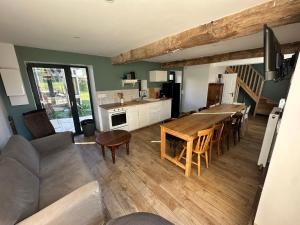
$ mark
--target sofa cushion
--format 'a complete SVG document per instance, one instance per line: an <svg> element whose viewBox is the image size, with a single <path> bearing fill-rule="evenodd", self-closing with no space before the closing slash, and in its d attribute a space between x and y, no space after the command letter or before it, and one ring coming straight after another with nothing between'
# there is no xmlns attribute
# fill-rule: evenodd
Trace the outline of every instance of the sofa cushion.
<svg viewBox="0 0 300 225"><path fill-rule="evenodd" d="M4 157L0 157L0 216L1 220L0 224L12 225L21 220L35 213L38 209L39 187L39 179L22 165L17 161L11 158Z"/></svg>
<svg viewBox="0 0 300 225"><path fill-rule="evenodd" d="M2 152L3 155L14 159L21 163L24 167L31 171L34 174L38 176L39 174L39 161L40 161L38 152L36 150L28 140L27 140L23 137L19 135L13 135L9 140Z"/></svg>
<svg viewBox="0 0 300 225"><path fill-rule="evenodd" d="M60 151L42 158L40 164L40 195L39 210L47 206L85 184L93 180L93 178L89 170L86 166L83 160L81 155L80 150L75 144L71 144L64 149Z"/></svg>

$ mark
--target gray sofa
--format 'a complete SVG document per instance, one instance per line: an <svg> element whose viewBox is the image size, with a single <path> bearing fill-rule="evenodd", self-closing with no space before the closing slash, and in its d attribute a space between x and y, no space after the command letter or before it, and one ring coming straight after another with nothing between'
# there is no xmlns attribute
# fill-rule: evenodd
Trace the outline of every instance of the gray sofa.
<svg viewBox="0 0 300 225"><path fill-rule="evenodd" d="M72 143L72 135L69 131L34 140L30 142L18 135L12 136L2 151L0 158L0 225L14 225L12 224L25 225L33 224L42 225L68 225L72 224L85 225L104 224L103 203L98 182L94 180L84 163L79 150L77 146Z"/></svg>

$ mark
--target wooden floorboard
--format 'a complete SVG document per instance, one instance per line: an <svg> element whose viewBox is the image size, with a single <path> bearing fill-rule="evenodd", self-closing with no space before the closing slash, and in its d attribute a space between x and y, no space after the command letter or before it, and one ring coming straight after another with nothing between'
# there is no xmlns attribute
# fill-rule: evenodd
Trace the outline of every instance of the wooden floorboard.
<svg viewBox="0 0 300 225"><path fill-rule="evenodd" d="M235 147L231 141L230 149L218 158L215 151L208 169L204 167L205 163L202 163L202 175L198 178L196 168L192 167L191 177L184 176L184 171L166 160L160 159L160 144L151 141L160 139L160 131L159 124L132 132L132 138L130 146L130 156L126 155L125 148L119 149L116 154L116 164L112 163L110 152L106 149L106 159L103 159L100 149L94 142L94 138L77 137L76 141L82 150L84 160L100 184L104 194L104 200L109 214L113 218L135 212L144 211L159 214L174 223L182 225L197 224L217 224L240 225L247 224L258 181L258 170L256 165L266 125L266 118L258 116L254 119L250 119L247 133Z"/></svg>

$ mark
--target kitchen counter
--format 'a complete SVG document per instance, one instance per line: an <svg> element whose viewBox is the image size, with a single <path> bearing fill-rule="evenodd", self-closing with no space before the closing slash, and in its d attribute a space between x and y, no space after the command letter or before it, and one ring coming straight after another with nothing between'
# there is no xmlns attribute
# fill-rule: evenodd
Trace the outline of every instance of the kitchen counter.
<svg viewBox="0 0 300 225"><path fill-rule="evenodd" d="M142 100L136 100L132 101L124 102L124 104L119 103L105 104L99 106L102 108L108 110L117 108L122 107L124 107L131 106L144 104L158 102L168 100L170 100L170 98L160 98L162 99L156 101L146 100L148 99Z"/></svg>

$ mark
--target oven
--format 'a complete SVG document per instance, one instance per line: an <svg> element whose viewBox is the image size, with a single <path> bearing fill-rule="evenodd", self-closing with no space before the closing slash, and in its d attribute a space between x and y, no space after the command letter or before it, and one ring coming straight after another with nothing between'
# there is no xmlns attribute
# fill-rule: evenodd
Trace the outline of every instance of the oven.
<svg viewBox="0 0 300 225"><path fill-rule="evenodd" d="M126 114L126 110L122 108L117 108L115 109L109 110L109 126L110 130L118 129L122 129L127 130L128 124Z"/></svg>

